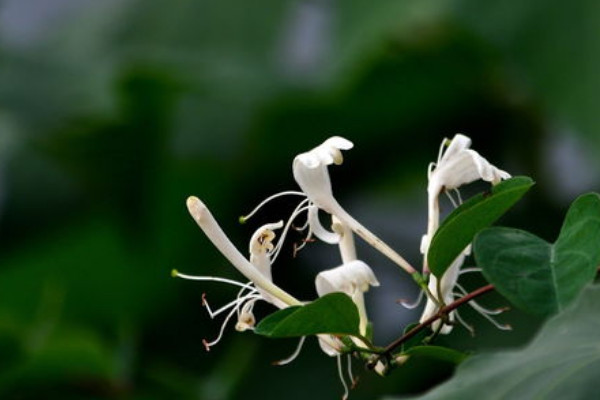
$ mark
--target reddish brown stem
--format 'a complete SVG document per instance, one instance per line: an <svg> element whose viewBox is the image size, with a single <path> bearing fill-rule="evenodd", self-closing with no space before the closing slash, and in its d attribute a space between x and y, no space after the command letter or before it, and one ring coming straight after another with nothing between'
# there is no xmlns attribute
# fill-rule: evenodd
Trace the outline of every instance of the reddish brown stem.
<svg viewBox="0 0 600 400"><path fill-rule="evenodd" d="M464 304L490 291L494 290L494 286L492 284L488 284L460 298L454 302L442 308L435 314L412 329L405 334L388 345L381 354L389 354L401 345L413 337L418 333L430 325L435 321Z"/></svg>

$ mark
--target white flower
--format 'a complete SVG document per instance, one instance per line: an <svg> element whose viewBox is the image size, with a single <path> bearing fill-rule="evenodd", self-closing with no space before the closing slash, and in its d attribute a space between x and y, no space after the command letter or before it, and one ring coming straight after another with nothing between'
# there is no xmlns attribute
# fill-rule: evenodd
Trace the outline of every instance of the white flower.
<svg viewBox="0 0 600 400"><path fill-rule="evenodd" d="M471 139L461 134L456 134L452 140L444 139L441 146L437 162L430 164L428 172L428 227L421 244L421 252L426 255L432 238L439 225L439 194L457 189L461 186L475 181L479 179L490 182L494 185L505 179L510 178L510 174L492 165L477 152L469 148L471 144Z"/></svg>
<svg viewBox="0 0 600 400"><path fill-rule="evenodd" d="M428 172L428 224L427 233L423 236L421 244L421 251L424 256L424 271L428 273L427 256L430 243L439 226L439 195L452 189L458 193L458 202L461 202L460 195L457 190L461 186L480 179L495 184L510 177L508 173L492 165L477 152L469 148L471 144L471 139L458 133L451 141L445 138L441 145L437 163L430 164ZM466 293L457 282L464 259L470 252L470 244L457 257L446 271L439 282L435 276L430 276L428 287L430 294L436 299L428 298L420 321L423 322L438 312L439 304L446 305L452 303L455 297ZM498 326L504 328L488 317L498 312L485 309L472 302L470 304ZM448 317L448 322L452 323L456 317L465 326L470 329L460 318L457 312L453 310ZM446 324L440 328L440 333L447 334L452 330L452 325ZM432 325L434 330L439 328L439 320ZM453 198L449 195L452 202L457 205Z"/></svg>
<svg viewBox="0 0 600 400"><path fill-rule="evenodd" d="M295 180L312 203L331 214L334 214L334 210L339 206L334 198L332 191L331 183L327 167L332 164L339 165L343 164L343 158L341 150L348 150L353 148L353 143L342 137L335 136L326 140L320 145L309 151L296 156L293 162L293 173Z"/></svg>
<svg viewBox="0 0 600 400"><path fill-rule="evenodd" d="M320 145L309 151L296 156L293 163L293 174L296 181L309 200L309 206L313 205L336 217L342 223L370 244L408 272L412 274L416 272L412 266L402 257L345 211L333 196L328 168L332 164L340 165L343 161L341 150L352 149L353 145L349 140L335 136L328 139Z"/></svg>
<svg viewBox="0 0 600 400"><path fill-rule="evenodd" d="M350 150L353 146L352 142L342 137L335 136L326 140L320 145L311 150L296 156L293 162L293 175L302 191L287 191L275 194L264 200L247 215L240 218L240 222L244 222L251 217L268 202L279 197L291 195L304 197L293 212L282 232L282 238L286 235L294 220L305 212L308 222L297 230L309 230L303 243L295 249L300 250L314 236L323 241L330 244L337 244L341 237L339 232L326 230L319 219L319 210L323 210L385 255L412 275L416 273L415 269L402 257L345 211L333 196L331 182L328 170L328 166L332 164L340 165L343 161L342 150ZM282 240L276 246L274 258L276 258L281 248Z"/></svg>
<svg viewBox="0 0 600 400"><path fill-rule="evenodd" d="M317 292L320 297L330 293L337 292L341 292L347 294L354 301L359 313L359 331L362 336L366 336L368 321L364 299L364 292L368 291L370 286L379 286L379 283L370 267L362 261L358 260L352 260L345 263L338 267L320 272L317 276L315 282ZM318 335L319 343L322 350L328 355L337 357L338 369L338 373L345 392L343 399L348 397L348 387L343 375L341 361L341 352L345 346L338 338L330 335ZM351 372L351 360L348 356L348 369L350 381L355 382ZM364 345L361 339L353 337L350 338L359 346ZM341 250L343 256L344 258L344 250Z"/></svg>
<svg viewBox="0 0 600 400"><path fill-rule="evenodd" d="M229 320L237 313L238 321L235 328L240 332L254 327L255 320L252 310L256 301L263 300L281 308L303 304L301 302L280 288L272 282L271 271L271 259L274 248L273 241L275 237L273 230L283 227L283 223L267 224L259 228L252 236L249 247L250 259L246 259L234 246L222 230L208 209L197 197L188 197L187 204L188 210L196 222L215 246L250 282L244 283L218 277L202 276L188 276L173 270L173 275L182 278L195 280L223 282L237 286L241 288L235 300L213 312L203 296L203 302L212 318L228 311L217 339L211 342L203 341L207 350L219 341Z"/></svg>
<svg viewBox="0 0 600 400"><path fill-rule="evenodd" d="M364 292L368 291L370 286L379 286L379 283L370 267L362 261L358 260L354 260L332 269L320 272L317 276L315 282L317 292L320 297L333 292L342 292L350 296L356 305L359 312L360 319L359 330L361 335L365 335L368 322L364 300Z"/></svg>

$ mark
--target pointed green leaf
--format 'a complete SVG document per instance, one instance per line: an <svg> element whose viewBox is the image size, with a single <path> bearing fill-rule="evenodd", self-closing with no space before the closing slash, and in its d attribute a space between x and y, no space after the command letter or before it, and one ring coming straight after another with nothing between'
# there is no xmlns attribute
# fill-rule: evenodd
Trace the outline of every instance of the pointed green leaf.
<svg viewBox="0 0 600 400"><path fill-rule="evenodd" d="M274 338L295 337L319 334L359 335L359 315L356 307L348 295L342 293L331 293L303 306L290 307L276 312L263 319L256 327L254 333Z"/></svg>
<svg viewBox="0 0 600 400"><path fill-rule="evenodd" d="M559 311L574 300L582 288L594 279L597 267L600 262L600 196L592 193L579 197L569 209L559 236L555 243L551 244L532 234L521 230L506 228L490 228L483 231L478 235L474 243L474 250L477 263L483 270L484 276L514 305L533 314L550 315Z"/></svg>
<svg viewBox="0 0 600 400"><path fill-rule="evenodd" d="M515 177L504 181L492 187L490 192L478 194L465 202L454 210L444 221L438 229L432 239L427 256L428 264L431 271L436 277L440 278L455 259L472 241L474 237L478 232L492 224L517 202L535 183L529 177Z"/></svg>
<svg viewBox="0 0 600 400"><path fill-rule="evenodd" d="M590 286L584 292L575 307L569 309L547 322L538 335L527 347L517 350L483 354L470 357L458 367L453 378L424 395L413 398L421 400L487 399L594 399L598 397L598 370L600 366L600 346L598 346L598 332L600 332L600 318L598 318L598 304L600 304L600 286Z"/></svg>

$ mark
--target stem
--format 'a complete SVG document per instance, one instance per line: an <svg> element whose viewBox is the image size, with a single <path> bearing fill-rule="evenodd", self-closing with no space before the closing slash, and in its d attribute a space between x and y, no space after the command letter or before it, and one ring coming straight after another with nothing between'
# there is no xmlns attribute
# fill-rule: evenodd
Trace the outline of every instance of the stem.
<svg viewBox="0 0 600 400"><path fill-rule="evenodd" d="M452 303L442 308L435 314L423 322L416 326L408 332L388 345L383 351L382 355L389 354L401 345L413 337L418 333L430 325L435 321L464 304L490 291L494 290L494 286L492 284L488 284L464 296Z"/></svg>

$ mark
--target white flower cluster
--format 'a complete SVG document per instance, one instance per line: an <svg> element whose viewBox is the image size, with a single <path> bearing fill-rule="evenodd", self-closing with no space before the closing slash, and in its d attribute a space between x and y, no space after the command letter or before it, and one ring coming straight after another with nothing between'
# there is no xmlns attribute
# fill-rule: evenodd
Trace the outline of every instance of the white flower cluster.
<svg viewBox="0 0 600 400"><path fill-rule="evenodd" d="M297 251L315 238L338 247L341 255L341 265L321 272L316 276L315 283L319 297L334 292L344 292L356 303L360 319L359 331L364 337L367 333L368 319L363 295L372 286L380 286L370 267L357 257L354 241L354 233L360 237L414 277L421 276L405 259L351 216L338 202L333 195L328 168L331 164L340 165L343 161L342 150L350 150L354 144L348 140L337 136L328 139L314 149L296 156L293 162L293 176L302 191L287 191L276 194L263 201L248 215L241 218L242 222L250 218L269 201L282 196L298 196L301 200L286 223L280 221L261 226L251 237L248 257L243 256L227 237L203 202L194 196L187 199L188 211L216 248L250 281L240 282L218 277L185 275L173 270L174 276L196 280L225 282L240 287L237 297L229 303L213 311L203 297L204 304L212 318L222 314L226 314L218 336L214 341L203 341L207 350L220 340L227 324L233 317L237 317L236 330L242 331L254 328L256 322L253 312L253 305L260 300L270 303L279 309L304 304L272 281L271 268L281 250L288 231L299 217L304 216L306 222L302 226L294 228L306 233L305 238ZM427 231L422 240L421 252L425 255L423 269L424 277L428 272L426 257L430 242L439 225L439 197L443 192L455 191L462 185L481 179L495 184L509 175L493 166L476 152L470 149L470 139L462 135L457 135L450 141L446 139L442 144L437 163L432 163L429 169L428 199L429 217ZM453 301L455 291L461 288L456 281L468 249L464 249L438 283L435 277L429 277L428 297L421 322L438 312L440 307ZM337 357L340 376L347 393L347 386L342 375L340 356L346 347L339 339L330 335L319 335L319 343L326 354ZM319 217L320 210L331 218L330 230L323 225ZM449 333L454 312L440 329L441 333ZM278 363L283 364L292 360L299 352L303 342L303 337L296 352L289 358ZM489 314L493 312L472 304ZM275 236L278 229L281 233L278 241Z"/></svg>

